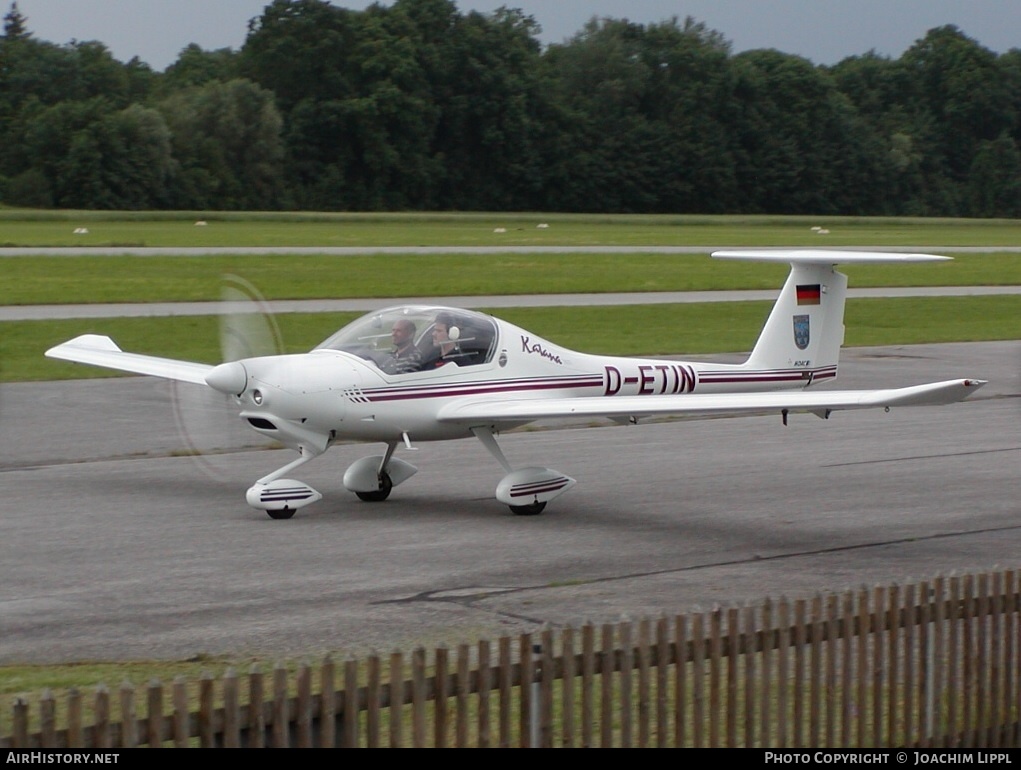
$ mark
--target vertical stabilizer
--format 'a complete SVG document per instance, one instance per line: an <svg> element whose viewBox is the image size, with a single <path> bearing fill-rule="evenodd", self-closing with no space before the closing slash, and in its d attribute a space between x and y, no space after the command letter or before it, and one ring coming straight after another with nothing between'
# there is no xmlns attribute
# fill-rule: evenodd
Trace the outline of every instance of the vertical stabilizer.
<svg viewBox="0 0 1021 770"><path fill-rule="evenodd" d="M790 273L745 366L756 370L801 369L818 372L824 369L832 369L834 377L844 336L843 318L848 278L828 265L792 263Z"/></svg>
<svg viewBox="0 0 1021 770"><path fill-rule="evenodd" d="M834 269L835 265L943 261L951 258L937 255L919 254L805 249L801 250L745 250L712 252L714 258L790 263L791 271L748 359L740 368L768 373L801 372L800 380L806 385L819 380L835 378L844 336L843 316L847 292L847 277Z"/></svg>

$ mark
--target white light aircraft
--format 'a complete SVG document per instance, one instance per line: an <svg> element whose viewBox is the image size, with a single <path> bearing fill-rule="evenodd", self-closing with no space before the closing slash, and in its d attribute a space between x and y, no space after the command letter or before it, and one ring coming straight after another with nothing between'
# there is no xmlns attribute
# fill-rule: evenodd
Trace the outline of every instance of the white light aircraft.
<svg viewBox="0 0 1021 770"><path fill-rule="evenodd" d="M624 424L659 416L707 417L724 415L767 414L811 413L826 418L835 410L948 404L962 400L986 383L977 379L957 379L892 389L842 390L815 388L837 377L847 279L835 265L933 261L950 258L931 255L819 250L741 250L712 252L713 258L788 262L792 269L746 362L731 364L594 355L572 351L502 320L470 310L420 305L394 306L359 318L305 354L246 357L215 366L124 352L108 337L88 333L49 349L48 357L204 385L230 397L249 427L299 453L296 459L257 481L247 492L247 503L276 519L290 519L296 510L321 499L322 495L305 483L284 477L340 440L383 442L385 453L361 458L345 471L342 484L364 501L381 501L416 472L416 467L394 456L397 449L423 442L476 437L505 471L494 494L516 514L534 515L576 483L571 477L547 467L512 467L496 442L499 432L543 419L604 417ZM409 356L393 357L392 351L406 334L414 346Z"/></svg>

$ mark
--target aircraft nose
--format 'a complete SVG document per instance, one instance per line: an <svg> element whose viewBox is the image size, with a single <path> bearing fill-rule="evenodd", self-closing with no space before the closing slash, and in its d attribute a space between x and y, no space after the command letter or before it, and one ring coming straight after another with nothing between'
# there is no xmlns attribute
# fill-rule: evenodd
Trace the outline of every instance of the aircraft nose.
<svg viewBox="0 0 1021 770"><path fill-rule="evenodd" d="M229 395L239 395L244 391L247 384L248 375L244 365L239 362L231 362L218 365L206 375L205 380L208 385L219 392Z"/></svg>

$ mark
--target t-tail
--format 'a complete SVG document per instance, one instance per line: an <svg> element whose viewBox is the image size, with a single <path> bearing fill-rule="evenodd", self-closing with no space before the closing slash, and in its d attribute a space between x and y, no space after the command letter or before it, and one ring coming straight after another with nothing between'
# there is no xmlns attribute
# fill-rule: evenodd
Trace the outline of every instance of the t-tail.
<svg viewBox="0 0 1021 770"><path fill-rule="evenodd" d="M714 258L790 263L791 271L748 359L740 368L757 372L789 387L793 378L806 385L836 379L841 346L844 340L844 310L847 292L847 276L835 270L835 265L943 261L951 258L938 255L828 250L738 250L712 252Z"/></svg>

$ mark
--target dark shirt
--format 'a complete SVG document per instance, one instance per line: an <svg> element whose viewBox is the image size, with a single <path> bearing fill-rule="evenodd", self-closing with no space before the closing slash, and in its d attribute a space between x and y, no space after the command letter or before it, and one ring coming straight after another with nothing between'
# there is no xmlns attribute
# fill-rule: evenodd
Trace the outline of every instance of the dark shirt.
<svg viewBox="0 0 1021 770"><path fill-rule="evenodd" d="M458 347L435 359L428 361L423 368L437 368L449 363L453 363L460 367L473 365L476 361L476 354L472 352L463 352Z"/></svg>
<svg viewBox="0 0 1021 770"><path fill-rule="evenodd" d="M412 344L401 350L393 350L389 358L381 364L381 368L384 372L392 374L400 374L420 370L422 362L421 354L417 348Z"/></svg>

